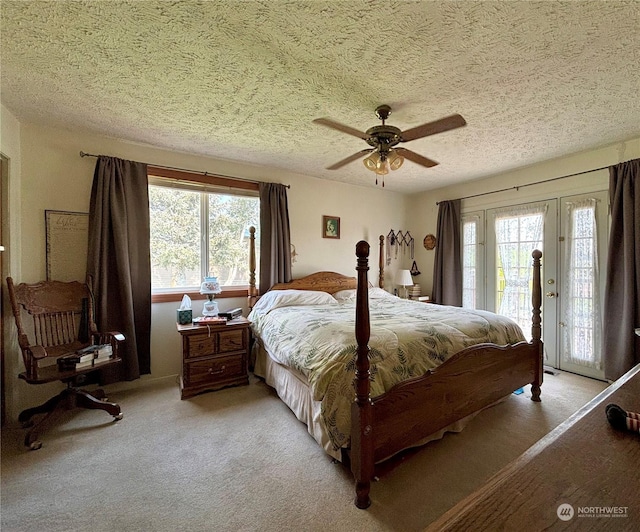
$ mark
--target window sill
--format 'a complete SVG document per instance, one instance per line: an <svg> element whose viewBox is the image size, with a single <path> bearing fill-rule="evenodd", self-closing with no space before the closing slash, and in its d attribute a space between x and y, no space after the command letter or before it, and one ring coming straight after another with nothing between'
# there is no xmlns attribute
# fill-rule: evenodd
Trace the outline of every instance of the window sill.
<svg viewBox="0 0 640 532"><path fill-rule="evenodd" d="M180 302L185 294L193 300L206 300L207 298L205 295L201 294L197 291L186 291L184 292L158 293L152 293L152 303L176 302ZM240 288L238 289L234 289L224 290L215 296L215 299L217 299L248 297L248 288Z"/></svg>

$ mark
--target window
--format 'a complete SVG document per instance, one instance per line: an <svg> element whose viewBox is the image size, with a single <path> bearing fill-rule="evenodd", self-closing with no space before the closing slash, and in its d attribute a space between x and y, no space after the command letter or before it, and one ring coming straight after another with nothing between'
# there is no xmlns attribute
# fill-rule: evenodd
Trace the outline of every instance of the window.
<svg viewBox="0 0 640 532"><path fill-rule="evenodd" d="M484 294L483 290L479 288L484 286L484 273L483 269L484 259L482 246L484 243L484 212L468 213L462 217L462 223L463 227L462 236L463 282L463 299L462 306L465 308L476 309L480 309L484 308Z"/></svg>
<svg viewBox="0 0 640 532"><path fill-rule="evenodd" d="M204 276L217 276L223 291L219 297L226 295L239 296L244 295L249 284L249 228L254 225L258 239L259 229L260 206L257 184L150 167L149 173L150 243L152 283L152 294L175 294L182 298L182 293L197 292Z"/></svg>

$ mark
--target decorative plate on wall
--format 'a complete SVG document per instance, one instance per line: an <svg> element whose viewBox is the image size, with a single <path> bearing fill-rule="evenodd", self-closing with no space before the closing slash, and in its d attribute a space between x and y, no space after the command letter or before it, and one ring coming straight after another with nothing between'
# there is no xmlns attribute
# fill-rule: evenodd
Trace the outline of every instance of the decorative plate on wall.
<svg viewBox="0 0 640 532"><path fill-rule="evenodd" d="M423 244L426 250L432 250L435 248L436 244L436 238L433 234L430 234L426 235L423 241Z"/></svg>

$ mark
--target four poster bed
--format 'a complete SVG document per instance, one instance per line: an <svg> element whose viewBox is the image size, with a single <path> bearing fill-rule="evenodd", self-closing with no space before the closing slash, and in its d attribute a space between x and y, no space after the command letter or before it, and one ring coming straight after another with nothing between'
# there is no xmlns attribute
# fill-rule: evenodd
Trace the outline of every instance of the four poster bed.
<svg viewBox="0 0 640 532"><path fill-rule="evenodd" d="M379 287L372 287L368 281L369 244L362 240L356 245L357 279L330 272L320 272L287 283L275 285L258 299L255 287L255 242L251 231L250 318L254 335L254 374L264 379L307 427L309 432L332 457L349 462L356 482L356 507L367 508L370 504L370 485L376 464L406 449L440 437L448 430L459 431L470 418L481 410L501 400L519 388L531 383L532 401L539 401L543 374L541 323L540 251L533 251L533 339L527 343L518 326L506 318L487 312L402 300L384 291L383 247L385 237L380 236Z"/></svg>

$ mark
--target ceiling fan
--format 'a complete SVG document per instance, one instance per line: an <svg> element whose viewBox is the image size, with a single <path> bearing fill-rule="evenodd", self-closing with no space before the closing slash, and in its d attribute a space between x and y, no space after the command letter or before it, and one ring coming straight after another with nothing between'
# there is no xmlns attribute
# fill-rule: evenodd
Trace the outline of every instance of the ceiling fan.
<svg viewBox="0 0 640 532"><path fill-rule="evenodd" d="M456 114L403 131L398 128L385 123L392 110L388 105L380 105L375 111L377 117L382 121L382 125L374 126L363 132L326 118L317 118L313 122L357 137L366 141L372 147L360 151L328 167L329 170L335 170L357 159L369 154L363 162L366 167L378 175L386 175L390 170L396 170L402 166L405 158L424 167L433 167L439 163L403 147L395 147L400 143L414 140L465 126L466 122L461 115Z"/></svg>

